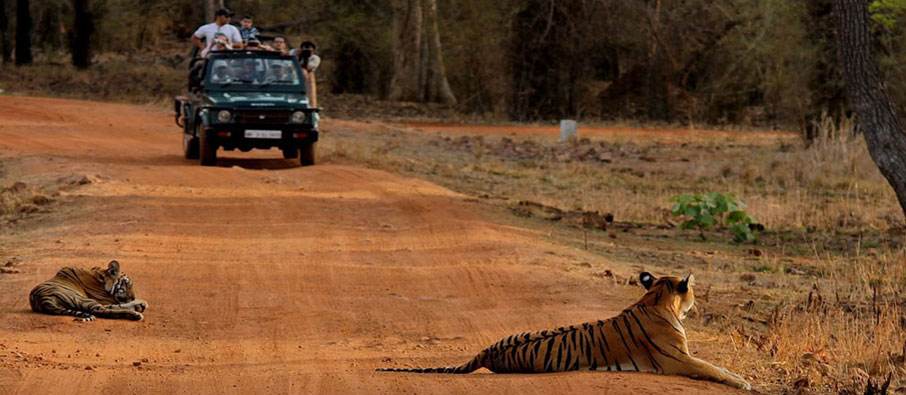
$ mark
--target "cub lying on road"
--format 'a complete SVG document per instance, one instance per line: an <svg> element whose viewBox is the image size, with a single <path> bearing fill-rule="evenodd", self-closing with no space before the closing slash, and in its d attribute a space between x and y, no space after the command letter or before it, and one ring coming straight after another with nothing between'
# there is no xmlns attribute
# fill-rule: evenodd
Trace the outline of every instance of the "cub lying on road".
<svg viewBox="0 0 906 395"><path fill-rule="evenodd" d="M639 301L613 318L550 330L512 335L479 352L472 360L459 366L415 369L377 369L383 371L427 373L469 373L483 367L497 373L533 373L584 370L635 371L680 375L719 382L746 390L752 387L741 376L689 355L684 327L681 321L694 304L693 278L691 274L684 279L673 277L656 278L648 272L642 272L639 279L647 291Z"/></svg>
<svg viewBox="0 0 906 395"><path fill-rule="evenodd" d="M148 308L145 301L135 299L131 280L120 270L119 263L113 259L106 270L99 267L88 269L73 267L64 267L51 279L36 286L30 293L30 304L34 312L56 315L68 315L75 316L77 321L93 321L96 317L142 320L142 313Z"/></svg>

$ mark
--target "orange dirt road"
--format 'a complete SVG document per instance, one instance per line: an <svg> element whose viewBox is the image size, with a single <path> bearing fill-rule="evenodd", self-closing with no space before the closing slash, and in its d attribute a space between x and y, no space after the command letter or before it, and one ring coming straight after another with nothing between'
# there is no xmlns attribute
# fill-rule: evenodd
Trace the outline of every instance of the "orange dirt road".
<svg viewBox="0 0 906 395"><path fill-rule="evenodd" d="M601 265L601 258L544 242L540 234L494 221L494 211L471 199L427 182L362 168L326 164L303 168L280 158L279 151L223 154L219 167L202 167L181 158L180 133L169 114L132 106L40 98L0 97L0 149L6 180L38 184L62 178L87 176L91 184L62 189L60 199L49 210L0 229L0 258L15 260L20 273L0 275L0 394L70 393L85 394L161 393L165 394L336 393L422 394L445 393L543 394L566 393L728 393L731 387L684 378L633 373L582 372L534 375L496 375L485 370L462 376L374 372L375 367L455 366L505 335L610 317L641 295L641 288L620 286L567 269L587 260ZM109 320L78 323L71 318L31 313L27 299L29 290L65 265L100 266L116 258L135 284L136 295L150 303L143 322ZM606 261L609 267L627 273L635 269Z"/></svg>

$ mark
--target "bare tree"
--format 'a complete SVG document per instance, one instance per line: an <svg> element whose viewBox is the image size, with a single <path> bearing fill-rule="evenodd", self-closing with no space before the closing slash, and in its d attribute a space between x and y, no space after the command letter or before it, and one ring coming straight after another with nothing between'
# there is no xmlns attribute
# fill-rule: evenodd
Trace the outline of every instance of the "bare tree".
<svg viewBox="0 0 906 395"><path fill-rule="evenodd" d="M878 62L873 53L867 0L833 0L834 21L836 25L839 63L843 70L843 77L847 99L856 111L859 128L865 138L871 157L895 191L902 209L906 212L906 137L901 120L880 72Z"/></svg>
<svg viewBox="0 0 906 395"><path fill-rule="evenodd" d="M456 102L446 76L437 22L437 13L436 0L393 0L394 21L393 62L393 74L390 86L389 100L443 102L449 104Z"/></svg>
<svg viewBox="0 0 906 395"><path fill-rule="evenodd" d="M417 101L419 97L418 89L421 48L421 34L422 16L420 0L394 0L393 4L394 18L393 41L393 73L390 85L389 100L412 101Z"/></svg>
<svg viewBox="0 0 906 395"><path fill-rule="evenodd" d="M205 12L205 23L210 22L214 20L215 12L219 9L225 7L224 0L204 0Z"/></svg>
<svg viewBox="0 0 906 395"><path fill-rule="evenodd" d="M90 39L94 29L93 17L91 7L91 0L73 0L74 14L74 24L73 35L70 50L71 48L72 64L78 68L85 68L89 67L91 59L91 54Z"/></svg>
<svg viewBox="0 0 906 395"><path fill-rule="evenodd" d="M428 34L425 36L427 45L426 55L427 61L422 66L423 72L426 76L422 85L423 99L430 102L440 102L451 105L456 103L456 99L450 87L446 74L446 70L443 61L443 57L439 31L437 20L437 0L424 0L424 5L423 9L426 29Z"/></svg>
<svg viewBox="0 0 906 395"><path fill-rule="evenodd" d="M9 20L6 11L6 0L0 0L0 46L2 46L2 59L3 63L8 63L12 60L10 40L8 34Z"/></svg>
<svg viewBox="0 0 906 395"><path fill-rule="evenodd" d="M16 36L15 65L24 65L32 63L31 40L32 21L30 9L30 0L17 0L16 25Z"/></svg>

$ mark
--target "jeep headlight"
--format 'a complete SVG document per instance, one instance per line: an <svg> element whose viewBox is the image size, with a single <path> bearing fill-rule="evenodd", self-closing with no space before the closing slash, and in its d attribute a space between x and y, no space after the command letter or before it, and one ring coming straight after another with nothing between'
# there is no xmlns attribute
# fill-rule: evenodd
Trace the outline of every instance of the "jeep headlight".
<svg viewBox="0 0 906 395"><path fill-rule="evenodd" d="M227 110L222 110L217 113L217 121L222 123L226 123L230 122L232 118L232 114Z"/></svg>
<svg viewBox="0 0 906 395"><path fill-rule="evenodd" d="M305 120L306 116L304 112L300 111L297 111L292 113L290 120L291 123L303 123Z"/></svg>

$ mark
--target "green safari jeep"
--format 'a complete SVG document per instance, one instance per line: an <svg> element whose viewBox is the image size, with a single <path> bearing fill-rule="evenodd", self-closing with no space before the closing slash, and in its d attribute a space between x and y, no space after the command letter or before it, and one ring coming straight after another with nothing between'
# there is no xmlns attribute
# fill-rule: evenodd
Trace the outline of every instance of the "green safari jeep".
<svg viewBox="0 0 906 395"><path fill-rule="evenodd" d="M175 98L176 123L183 129L183 149L185 159L199 159L202 166L216 165L218 147L230 151L237 149L246 152L252 149L280 148L285 159L293 159L298 157L302 166L314 165L315 161L315 145L318 140L319 108L310 107L302 71L296 58L269 51L234 50L213 52L205 59L198 58L189 68L189 93Z"/></svg>

